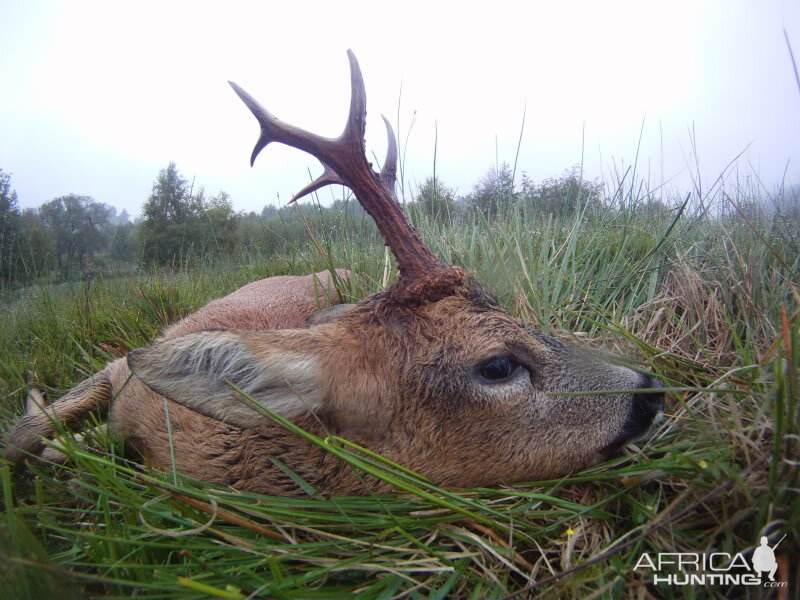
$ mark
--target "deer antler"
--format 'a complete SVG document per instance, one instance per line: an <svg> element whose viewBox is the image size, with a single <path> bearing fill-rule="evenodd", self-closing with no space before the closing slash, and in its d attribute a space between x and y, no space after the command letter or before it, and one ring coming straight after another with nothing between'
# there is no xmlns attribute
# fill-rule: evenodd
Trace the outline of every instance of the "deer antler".
<svg viewBox="0 0 800 600"><path fill-rule="evenodd" d="M255 116L261 127L261 134L251 155L251 166L262 149L272 142L279 142L307 152L318 159L324 167L322 175L306 186L292 198L292 202L326 185L335 184L345 185L353 191L362 206L375 222L385 241L397 259L400 276L392 291L393 297L402 302L416 302L434 301L451 294L454 287L461 283L464 273L459 267L443 264L430 252L404 214L395 196L397 149L395 137L388 120L384 117L388 140L388 149L381 174L374 172L366 156L364 142L366 122L366 94L362 75L356 58L352 51L348 50L351 73L351 101L348 119L343 132L338 138L332 139L317 135L280 121L235 83L228 82Z"/></svg>

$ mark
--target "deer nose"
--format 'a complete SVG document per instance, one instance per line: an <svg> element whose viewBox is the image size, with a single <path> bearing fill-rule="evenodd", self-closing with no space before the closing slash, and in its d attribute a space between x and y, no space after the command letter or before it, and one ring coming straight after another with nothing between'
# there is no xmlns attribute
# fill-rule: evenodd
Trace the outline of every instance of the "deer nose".
<svg viewBox="0 0 800 600"><path fill-rule="evenodd" d="M659 422L663 416L664 400L664 393L656 390L663 388L663 384L658 380L648 375L641 374L638 389L648 391L635 392L632 396L628 411L624 424L611 443L604 447L603 452L609 456L631 441L636 439L642 435L655 423Z"/></svg>
<svg viewBox="0 0 800 600"><path fill-rule="evenodd" d="M644 430L652 424L661 420L663 416L664 402L665 395L663 392L655 391L664 387L661 381L646 374L642 374L640 388L647 391L638 392L633 395L632 408L630 418L634 424L640 427Z"/></svg>

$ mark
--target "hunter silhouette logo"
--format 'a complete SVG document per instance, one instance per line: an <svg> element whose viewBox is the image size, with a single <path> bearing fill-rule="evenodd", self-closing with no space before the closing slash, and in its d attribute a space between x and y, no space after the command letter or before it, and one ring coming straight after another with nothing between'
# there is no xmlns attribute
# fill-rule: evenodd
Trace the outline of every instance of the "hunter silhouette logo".
<svg viewBox="0 0 800 600"><path fill-rule="evenodd" d="M768 544L768 539L765 535L760 538L760 546L754 550L752 560L753 570L761 576L763 572L768 572L768 577L771 582L775 581L774 576L778 566L775 557L774 551L787 535L785 534L772 548Z"/></svg>
<svg viewBox="0 0 800 600"><path fill-rule="evenodd" d="M779 566L774 552L786 536L785 534L774 546L770 547L768 537L764 536L760 538L760 544L754 551L749 562L742 553L731 554L726 552L700 553L660 553L656 554L642 553L633 570L651 571L652 583L682 586L693 585L743 585L769 587L787 587L787 582L775 580L775 574ZM769 581L762 580L765 572Z"/></svg>

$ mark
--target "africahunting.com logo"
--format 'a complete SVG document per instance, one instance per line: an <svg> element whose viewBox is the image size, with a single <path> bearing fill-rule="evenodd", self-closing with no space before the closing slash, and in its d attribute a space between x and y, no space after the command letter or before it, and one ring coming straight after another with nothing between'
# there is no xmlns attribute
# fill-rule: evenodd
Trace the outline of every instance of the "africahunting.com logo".
<svg viewBox="0 0 800 600"><path fill-rule="evenodd" d="M731 554L726 552L702 553L642 553L635 566L634 570L652 575L652 583L679 586L704 585L737 585L760 586L771 588L786 587L787 581L776 581L775 576L778 566L774 551L787 535L784 535L773 547L768 546L768 537L760 537L760 544L753 552L750 561L741 553Z"/></svg>

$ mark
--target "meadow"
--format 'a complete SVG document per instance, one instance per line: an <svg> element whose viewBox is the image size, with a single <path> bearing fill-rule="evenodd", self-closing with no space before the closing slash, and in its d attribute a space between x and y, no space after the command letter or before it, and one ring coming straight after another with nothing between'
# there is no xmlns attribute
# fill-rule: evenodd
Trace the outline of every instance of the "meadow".
<svg viewBox="0 0 800 600"><path fill-rule="evenodd" d="M448 490L333 438L317 441L356 469L397 484L397 495L324 498L309 487L303 499L268 497L218 488L124 460L120 443L101 434L89 437L87 449L66 439L62 442L66 465L33 464L27 476L0 465L0 598L411 598L731 598L756 593L731 584L700 587L652 586L652 572L634 568L644 552L752 552L762 534L780 540L778 578L796 577L800 525L798 395L800 358L800 217L796 197L718 183L710 193L698 190L657 201L647 188L620 183L601 204L558 214L511 201L490 218L477 213L460 219L412 215L428 246L443 260L475 271L512 313L571 344L611 351L661 378L667 389L667 417L650 439L630 446L619 457L565 478L486 489ZM19 413L29 386L56 397L119 355L150 342L165 325L250 281L278 274L300 274L346 266L358 274L341 291L352 302L387 286L394 267L372 224L351 215L304 207L306 241L272 254L253 252L190 261L168 268L97 274L93 282L42 283L5 292L0 310L0 430L6 431Z"/></svg>

